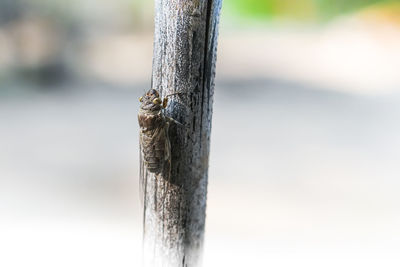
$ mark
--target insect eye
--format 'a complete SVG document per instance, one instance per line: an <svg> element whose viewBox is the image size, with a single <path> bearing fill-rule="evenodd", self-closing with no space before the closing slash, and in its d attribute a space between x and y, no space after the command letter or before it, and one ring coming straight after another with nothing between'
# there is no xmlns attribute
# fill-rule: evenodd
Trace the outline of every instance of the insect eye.
<svg viewBox="0 0 400 267"><path fill-rule="evenodd" d="M161 99L159 98L157 98L152 101L152 102L157 105L161 104Z"/></svg>

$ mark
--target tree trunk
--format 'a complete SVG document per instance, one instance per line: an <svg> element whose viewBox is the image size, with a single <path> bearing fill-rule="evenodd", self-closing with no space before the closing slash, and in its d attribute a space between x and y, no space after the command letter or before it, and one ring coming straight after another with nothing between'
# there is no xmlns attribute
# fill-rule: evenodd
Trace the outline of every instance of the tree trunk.
<svg viewBox="0 0 400 267"><path fill-rule="evenodd" d="M210 140L214 83L216 54L219 14L222 0L155 0L155 29L153 63L152 88L157 89L164 97L169 94L180 93L171 96L165 114L183 125L172 123L169 130L169 136L171 143L171 167L170 172L164 172L156 175L147 171L145 166L141 164L141 179L144 207L144 266L196 266L200 265L204 234Z"/></svg>

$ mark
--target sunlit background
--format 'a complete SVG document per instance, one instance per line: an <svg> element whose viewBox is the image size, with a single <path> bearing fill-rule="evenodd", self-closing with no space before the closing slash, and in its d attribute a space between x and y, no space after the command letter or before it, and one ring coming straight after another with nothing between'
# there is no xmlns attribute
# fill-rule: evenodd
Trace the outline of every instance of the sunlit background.
<svg viewBox="0 0 400 267"><path fill-rule="evenodd" d="M400 266L400 74L400 1L334 0L225 0L221 16L210 164L204 266ZM138 98L150 85L152 56L153 2L142 0L69 0L0 0L0 266L9 267L72 267L117 267L140 266L142 234L138 184L138 127L137 122Z"/></svg>

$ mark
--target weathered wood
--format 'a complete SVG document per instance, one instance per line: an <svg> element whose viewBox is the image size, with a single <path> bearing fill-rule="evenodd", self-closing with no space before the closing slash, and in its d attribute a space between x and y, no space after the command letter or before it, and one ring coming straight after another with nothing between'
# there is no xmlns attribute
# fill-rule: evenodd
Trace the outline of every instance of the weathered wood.
<svg viewBox="0 0 400 267"><path fill-rule="evenodd" d="M171 171L155 175L147 171L145 166L141 163L141 179L144 205L144 266L198 266L200 263L204 233L208 172L214 81L219 16L222 0L155 0L155 29L153 63L152 87L160 91L163 96L179 92L179 94L171 96L169 104L166 110L166 114L184 125L171 125L169 132L171 143Z"/></svg>

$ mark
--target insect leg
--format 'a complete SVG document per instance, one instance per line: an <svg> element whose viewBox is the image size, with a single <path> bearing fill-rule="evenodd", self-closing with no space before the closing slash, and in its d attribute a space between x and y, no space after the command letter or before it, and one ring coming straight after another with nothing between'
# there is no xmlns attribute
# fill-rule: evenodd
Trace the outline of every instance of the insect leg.
<svg viewBox="0 0 400 267"><path fill-rule="evenodd" d="M180 92L174 92L176 93L172 93L165 96L166 98L170 96L177 95L181 95L186 94L188 93Z"/></svg>
<svg viewBox="0 0 400 267"><path fill-rule="evenodd" d="M165 116L165 117L168 122L172 122L181 126L183 126L183 124L178 121L177 121L174 119L170 117Z"/></svg>
<svg viewBox="0 0 400 267"><path fill-rule="evenodd" d="M175 93L169 94L164 97L163 101L162 106L164 109L166 108L168 103L168 99L170 96L177 95L185 94L187 93L177 92Z"/></svg>

